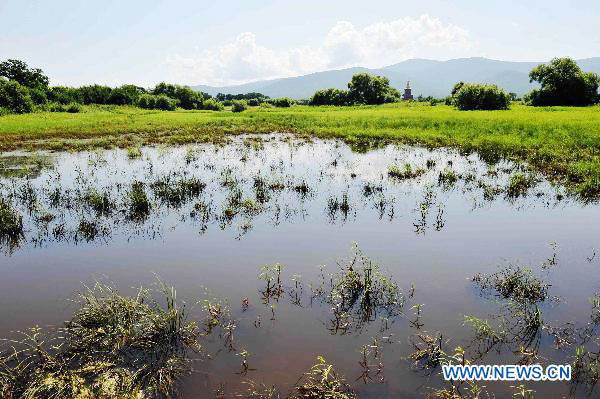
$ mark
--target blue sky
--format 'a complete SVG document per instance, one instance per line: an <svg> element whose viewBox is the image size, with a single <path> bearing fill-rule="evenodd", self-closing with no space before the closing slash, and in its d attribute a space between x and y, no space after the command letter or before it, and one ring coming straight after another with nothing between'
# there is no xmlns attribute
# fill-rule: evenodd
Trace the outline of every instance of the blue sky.
<svg viewBox="0 0 600 399"><path fill-rule="evenodd" d="M43 69L50 77L53 84L79 85L90 83L117 85L129 82L149 86L163 80L185 84L224 85L354 66L380 67L411 58L446 59L475 56L522 61L544 61L556 56L571 56L577 58L600 56L600 0L561 1L547 0L507 1L486 0L422 1L341 1L333 0L273 1L123 0L52 0L0 0L0 59L17 58Z"/></svg>

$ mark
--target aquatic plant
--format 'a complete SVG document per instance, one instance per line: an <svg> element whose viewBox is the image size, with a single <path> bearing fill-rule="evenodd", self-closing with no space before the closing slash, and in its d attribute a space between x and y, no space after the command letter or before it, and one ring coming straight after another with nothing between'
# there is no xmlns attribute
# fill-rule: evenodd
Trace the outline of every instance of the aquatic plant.
<svg viewBox="0 0 600 399"><path fill-rule="evenodd" d="M347 314L355 328L360 329L364 324L375 320L378 314L383 312L385 317L392 318L401 314L404 303L404 298L395 282L381 272L379 266L368 258L354 245L349 259L346 264L341 266L341 271L330 276L330 288L325 299L332 307L336 314Z"/></svg>
<svg viewBox="0 0 600 399"><path fill-rule="evenodd" d="M515 198L527 195L528 190L535 185L536 181L534 177L530 175L526 175L522 173L514 173L510 178L508 185L506 189L506 195L510 198Z"/></svg>
<svg viewBox="0 0 600 399"><path fill-rule="evenodd" d="M143 183L138 181L134 181L128 194L128 218L133 221L140 222L144 221L148 216L150 212L151 206L150 202L146 194L145 188Z"/></svg>
<svg viewBox="0 0 600 399"><path fill-rule="evenodd" d="M421 168L416 168L414 171L409 163L405 163L404 168L402 169L395 165L393 165L388 168L388 176L395 179L399 180L403 180L412 179L419 177L425 173L425 170Z"/></svg>
<svg viewBox="0 0 600 399"><path fill-rule="evenodd" d="M306 373L294 387L292 392L288 399L356 399L357 396L343 378L336 373L332 365L327 363L323 356L318 356L318 363L311 367L310 371Z"/></svg>
<svg viewBox="0 0 600 399"><path fill-rule="evenodd" d="M15 210L12 207L4 198L0 197L0 241L16 243L24 236L23 225L23 217Z"/></svg>
<svg viewBox="0 0 600 399"><path fill-rule="evenodd" d="M494 290L497 295L521 304L532 304L546 300L549 286L533 275L530 269L511 265L491 275L477 274L471 279L484 291Z"/></svg>
<svg viewBox="0 0 600 399"><path fill-rule="evenodd" d="M83 200L88 206L94 210L97 216L106 215L110 214L114 209L116 205L111 199L108 190L101 193L95 188L91 188L83 195Z"/></svg>
<svg viewBox="0 0 600 399"><path fill-rule="evenodd" d="M438 176L438 184L442 186L444 189L448 189L452 187L457 181L458 177L455 171L451 169L444 169L446 170L440 172Z"/></svg>
<svg viewBox="0 0 600 399"><path fill-rule="evenodd" d="M180 206L187 201L199 196L206 186L206 184L197 178L193 177L188 178L184 176L178 177L174 175L168 175L159 178L149 185L153 191L156 198L163 203L175 208Z"/></svg>
<svg viewBox="0 0 600 399"><path fill-rule="evenodd" d="M150 291L141 288L135 297L122 296L111 287L99 284L79 294L80 307L55 337L44 334L38 326L24 333L22 340L7 342L12 347L0 354L0 389L4 398L21 399L126 398L158 399L170 396L174 391L178 378L190 370L187 352L202 350L197 341L198 331L195 323L187 321L186 309L177 303L175 291L164 286L160 290L166 305L160 305L152 296Z"/></svg>
<svg viewBox="0 0 600 399"><path fill-rule="evenodd" d="M141 149L138 147L130 147L128 148L127 149L127 155L129 159L134 159L141 158L142 154Z"/></svg>

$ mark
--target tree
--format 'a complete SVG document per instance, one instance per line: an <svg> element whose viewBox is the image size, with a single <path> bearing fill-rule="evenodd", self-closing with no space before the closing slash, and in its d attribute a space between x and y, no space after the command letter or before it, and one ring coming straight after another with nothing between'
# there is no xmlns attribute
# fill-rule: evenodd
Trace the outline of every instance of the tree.
<svg viewBox="0 0 600 399"><path fill-rule="evenodd" d="M27 64L23 61L13 59L9 59L0 63L0 76L17 82L23 86L30 88L44 88L48 86L49 80L47 76L43 74L43 70L36 68L29 68Z"/></svg>
<svg viewBox="0 0 600 399"><path fill-rule="evenodd" d="M112 92L112 88L105 86L94 84L96 85L83 86L78 89L80 98L83 104L108 104Z"/></svg>
<svg viewBox="0 0 600 399"><path fill-rule="evenodd" d="M360 104L379 104L396 101L399 99L399 94L397 90L390 87L388 78L380 76L373 76L367 73L359 73L354 75L348 85L350 102Z"/></svg>
<svg viewBox="0 0 600 399"><path fill-rule="evenodd" d="M334 88L325 89L319 90L311 97L309 101L309 105L324 105L343 106L349 104L349 95L348 91Z"/></svg>
<svg viewBox="0 0 600 399"><path fill-rule="evenodd" d="M510 104L510 96L495 85L489 85L466 83L461 82L457 91L453 90L452 103L460 110L505 110L509 108Z"/></svg>
<svg viewBox="0 0 600 399"><path fill-rule="evenodd" d="M28 88L13 80L7 81L0 77L0 108L4 108L9 110L9 112L18 113L25 113L32 112L34 105L29 93Z"/></svg>
<svg viewBox="0 0 600 399"><path fill-rule="evenodd" d="M596 103L599 99L598 92L598 88L600 84L600 79L598 75L594 73L586 73L582 71L575 61L568 57L566 58L554 58L548 65L542 64L534 68L529 74L530 82L536 81L541 85L540 89L535 89L526 96L526 101L532 105L537 106L553 106L557 105L580 106L590 105Z"/></svg>
<svg viewBox="0 0 600 399"><path fill-rule="evenodd" d="M108 104L119 105L132 105L136 103L140 95L145 94L146 90L140 87L133 85L124 85L112 90L110 95L108 99Z"/></svg>
<svg viewBox="0 0 600 399"><path fill-rule="evenodd" d="M190 110L191 109L202 109L202 103L204 99L202 94L191 89L190 87L171 84L161 82L152 91L153 94L158 95L165 95L178 101L178 105L182 108Z"/></svg>

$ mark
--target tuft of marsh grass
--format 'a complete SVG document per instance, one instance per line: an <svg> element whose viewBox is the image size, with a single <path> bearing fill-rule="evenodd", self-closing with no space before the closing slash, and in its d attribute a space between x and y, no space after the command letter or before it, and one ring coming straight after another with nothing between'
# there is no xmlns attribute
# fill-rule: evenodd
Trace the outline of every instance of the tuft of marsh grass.
<svg viewBox="0 0 600 399"><path fill-rule="evenodd" d="M510 178L508 185L506 189L506 194L509 198L513 198L522 197L526 196L529 189L535 185L536 181L534 177L530 175L526 175L522 173L514 173Z"/></svg>
<svg viewBox="0 0 600 399"><path fill-rule="evenodd" d="M488 291L492 290L496 292L498 296L514 301L521 304L532 304L545 301L548 296L548 285L544 283L533 274L530 269L511 265L491 275L476 274L472 279L483 291Z"/></svg>
<svg viewBox="0 0 600 399"><path fill-rule="evenodd" d="M156 198L160 201L169 205L169 206L177 208L187 201L198 197L207 185L205 183L194 177L174 177L170 175L165 177L161 177L151 184L150 186L153 191Z"/></svg>
<svg viewBox="0 0 600 399"><path fill-rule="evenodd" d="M0 388L4 398L21 399L126 398L155 399L168 397L173 394L179 377L189 371L188 352L201 350L197 341L198 331L196 324L188 321L185 308L177 304L175 291L164 286L160 290L165 302L161 304L153 298L150 291L141 288L135 297L123 296L109 286L99 284L83 292L77 297L80 307L55 337L47 335L38 326L24 333L22 340L7 342L11 349L2 352L0 356Z"/></svg>
<svg viewBox="0 0 600 399"><path fill-rule="evenodd" d="M306 373L294 387L292 393L287 399L356 399L357 396L346 382L343 377L339 376L331 364L327 364L326 360L322 356L318 356L318 363L311 367L310 371Z"/></svg>
<svg viewBox="0 0 600 399"><path fill-rule="evenodd" d="M426 171L421 168L417 168L413 170L412 166L407 162L402 169L394 164L388 168L388 176L394 179L403 180L414 179L423 175Z"/></svg>
<svg viewBox="0 0 600 399"><path fill-rule="evenodd" d="M130 147L128 148L127 149L127 155L129 159L137 159L142 157L142 153L140 148L138 147Z"/></svg>
<svg viewBox="0 0 600 399"><path fill-rule="evenodd" d="M139 222L143 222L147 218L149 214L151 209L151 205L146 193L143 182L136 181L132 183L131 188L127 195L128 209L128 218L133 221Z"/></svg>
<svg viewBox="0 0 600 399"><path fill-rule="evenodd" d="M16 244L24 236L23 223L23 218L17 211L13 209L10 203L0 196L0 242Z"/></svg>

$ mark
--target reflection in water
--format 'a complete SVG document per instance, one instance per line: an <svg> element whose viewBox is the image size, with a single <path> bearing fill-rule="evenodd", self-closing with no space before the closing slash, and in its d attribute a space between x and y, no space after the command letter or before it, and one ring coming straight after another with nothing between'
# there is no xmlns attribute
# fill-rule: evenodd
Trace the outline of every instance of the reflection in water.
<svg viewBox="0 0 600 399"><path fill-rule="evenodd" d="M506 383L445 385L438 377L440 365L453 363L574 363L575 384L569 387L540 383L526 384L539 395L593 393L599 356L595 341L600 328L597 296L588 297L598 290L596 275L600 217L595 204L581 204L524 167L503 161L490 166L473 155L465 157L453 151L389 146L358 154L339 141L304 141L281 135L236 138L224 147L210 144L173 148L141 148L141 157L131 158L122 150L52 155L53 163L25 176L5 173L0 180L0 243L5 253L0 259L3 277L0 281L2 313L1 337L34 325L59 324L73 314L63 301L84 282L106 277L124 291L154 279L155 274L177 287L180 299L187 298L189 318L198 322L203 352L193 374L179 384L184 398L236 397L278 397L314 393L336 386L339 393L369 398L464 395L482 390L503 398L518 393ZM327 386L317 384L330 365L336 365ZM347 254L352 242L359 242L362 252L354 248ZM513 266L495 268L508 260Z"/></svg>

